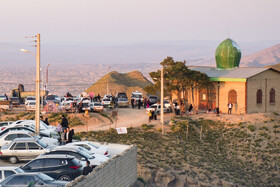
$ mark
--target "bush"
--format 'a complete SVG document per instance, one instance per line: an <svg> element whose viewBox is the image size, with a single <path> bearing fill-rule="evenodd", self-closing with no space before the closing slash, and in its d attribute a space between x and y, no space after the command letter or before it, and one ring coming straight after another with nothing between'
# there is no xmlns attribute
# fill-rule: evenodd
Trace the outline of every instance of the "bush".
<svg viewBox="0 0 280 187"><path fill-rule="evenodd" d="M143 124L142 125L142 129L146 131L151 129L155 126L153 125L149 124L151 125Z"/></svg>
<svg viewBox="0 0 280 187"><path fill-rule="evenodd" d="M252 132L254 132L256 129L256 127L252 125L249 125L247 128Z"/></svg>

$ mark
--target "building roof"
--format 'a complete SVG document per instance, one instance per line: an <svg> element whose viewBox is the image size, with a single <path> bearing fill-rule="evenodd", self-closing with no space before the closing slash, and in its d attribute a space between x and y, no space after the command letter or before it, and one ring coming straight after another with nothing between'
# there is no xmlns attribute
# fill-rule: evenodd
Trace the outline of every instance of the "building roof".
<svg viewBox="0 0 280 187"><path fill-rule="evenodd" d="M246 82L246 79L265 71L271 68L266 68L246 67L242 67L230 69L217 69L216 67L198 66L189 66L188 68L192 70L199 71L203 73L207 74L211 81L222 81L241 82Z"/></svg>

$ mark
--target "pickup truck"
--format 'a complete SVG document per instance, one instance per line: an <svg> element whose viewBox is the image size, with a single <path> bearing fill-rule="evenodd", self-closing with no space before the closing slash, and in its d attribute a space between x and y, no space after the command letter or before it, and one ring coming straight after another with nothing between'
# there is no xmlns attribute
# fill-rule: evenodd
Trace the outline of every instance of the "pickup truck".
<svg viewBox="0 0 280 187"><path fill-rule="evenodd" d="M11 102L6 100L0 100L0 112L4 112L8 110L9 110L13 109L11 107Z"/></svg>

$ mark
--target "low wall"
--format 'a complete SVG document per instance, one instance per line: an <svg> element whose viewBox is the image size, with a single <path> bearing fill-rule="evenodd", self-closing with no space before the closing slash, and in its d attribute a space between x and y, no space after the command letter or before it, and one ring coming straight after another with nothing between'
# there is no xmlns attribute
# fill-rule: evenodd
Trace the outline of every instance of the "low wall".
<svg viewBox="0 0 280 187"><path fill-rule="evenodd" d="M99 187L127 187L132 186L136 182L137 178L137 146L128 146L123 152L114 156L108 161L96 167L89 175L85 176L81 176L77 178L65 186L69 187L88 187L92 186Z"/></svg>

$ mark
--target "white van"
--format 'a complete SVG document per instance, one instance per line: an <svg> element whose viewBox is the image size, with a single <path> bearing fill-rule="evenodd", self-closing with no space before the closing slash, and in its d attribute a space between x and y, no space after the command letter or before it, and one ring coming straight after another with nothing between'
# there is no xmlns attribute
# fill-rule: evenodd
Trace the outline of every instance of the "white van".
<svg viewBox="0 0 280 187"><path fill-rule="evenodd" d="M131 100L133 98L135 100L139 100L140 99L143 103L143 100L142 93L137 91L136 92L132 92L131 96Z"/></svg>

